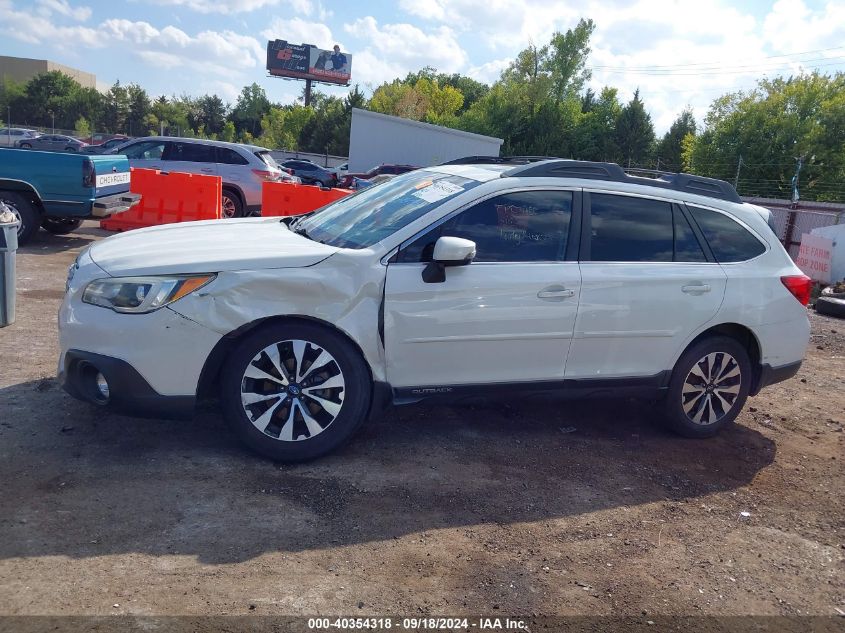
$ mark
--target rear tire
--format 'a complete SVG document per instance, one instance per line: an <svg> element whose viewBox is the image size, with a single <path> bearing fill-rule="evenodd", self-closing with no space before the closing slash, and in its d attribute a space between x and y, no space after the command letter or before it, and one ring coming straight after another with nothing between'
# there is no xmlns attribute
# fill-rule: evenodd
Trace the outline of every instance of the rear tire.
<svg viewBox="0 0 845 633"><path fill-rule="evenodd" d="M834 297L826 296L820 296L815 303L815 310L820 314L841 318L845 318L845 299L838 299Z"/></svg>
<svg viewBox="0 0 845 633"><path fill-rule="evenodd" d="M30 149L32 148L31 144L27 143L21 143L19 147L23 149Z"/></svg>
<svg viewBox="0 0 845 633"><path fill-rule="evenodd" d="M228 189L224 189L222 192L222 199L221 216L223 219L238 218L243 216L243 204L238 194Z"/></svg>
<svg viewBox="0 0 845 633"><path fill-rule="evenodd" d="M16 192L0 191L0 198L10 209L16 216L20 224L17 231L18 245L25 245L33 236L37 231L39 227L39 215L33 203L26 197Z"/></svg>
<svg viewBox="0 0 845 633"><path fill-rule="evenodd" d="M82 219L73 219L45 217L41 222L41 227L53 235L65 235L79 228L82 223Z"/></svg>
<svg viewBox="0 0 845 633"><path fill-rule="evenodd" d="M313 459L331 451L348 441L366 419L371 399L372 383L368 366L353 345L332 330L315 324L290 322L267 325L245 338L226 361L221 379L221 393L225 417L239 438L254 451L278 461L295 462Z"/></svg>
<svg viewBox="0 0 845 633"><path fill-rule="evenodd" d="M665 421L672 430L686 437L701 438L714 436L723 428L733 422L745 404L751 386L752 376L752 366L746 349L734 339L723 336L713 336L702 340L689 348L681 357L675 365L666 397L663 403Z"/></svg>

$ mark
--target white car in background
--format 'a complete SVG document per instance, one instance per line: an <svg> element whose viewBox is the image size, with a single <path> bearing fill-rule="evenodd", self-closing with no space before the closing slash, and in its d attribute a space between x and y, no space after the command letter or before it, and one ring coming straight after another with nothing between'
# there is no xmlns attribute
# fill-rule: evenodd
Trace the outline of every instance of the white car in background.
<svg viewBox="0 0 845 633"><path fill-rule="evenodd" d="M101 406L114 405L129 411L190 412L198 399L219 395L227 419L245 443L266 456L285 461L306 460L329 452L348 440L370 414L390 402L400 404L436 397L453 401L483 395L521 399L537 392L600 396L639 395L658 400L661 417L676 431L689 437L710 437L734 420L749 396L798 372L810 336L806 304L812 283L794 264L767 223L768 210L742 203L729 183L679 173L655 179L629 177L618 165L564 160L513 160L491 165L470 160L413 171L355 193L300 219L251 219L168 225L133 231L95 243L72 265L60 314L60 380L70 394Z"/></svg>
<svg viewBox="0 0 845 633"><path fill-rule="evenodd" d="M0 146L7 147L15 147L19 141L31 140L40 136L40 133L34 130L22 128L6 127L0 129Z"/></svg>
<svg viewBox="0 0 845 633"><path fill-rule="evenodd" d="M222 212L225 219L256 214L261 210L262 184L266 181L300 182L300 180L281 169L268 149L257 146L208 140L172 137L146 137L136 139L107 152L126 155L131 167L174 172L182 172L220 176L222 180Z"/></svg>

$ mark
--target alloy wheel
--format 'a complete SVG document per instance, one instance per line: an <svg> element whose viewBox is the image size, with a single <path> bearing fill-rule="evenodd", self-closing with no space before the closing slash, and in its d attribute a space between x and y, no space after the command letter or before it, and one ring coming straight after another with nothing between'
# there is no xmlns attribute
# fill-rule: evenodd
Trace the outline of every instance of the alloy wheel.
<svg viewBox="0 0 845 633"><path fill-rule="evenodd" d="M268 436L281 441L292 442L310 439L326 430L338 416L343 405L345 386L344 376L337 361L328 351L309 341L294 339L271 344L256 354L246 367L241 383L241 404L248 418L257 429Z"/></svg>
<svg viewBox="0 0 845 633"><path fill-rule="evenodd" d="M681 393L681 405L689 420L698 425L711 425L725 417L733 408L739 396L742 378L740 366L734 357L724 352L714 352L706 355L694 364L685 379Z"/></svg>
<svg viewBox="0 0 845 633"><path fill-rule="evenodd" d="M236 217L236 206L233 200L228 196L224 195L222 198L222 218L232 218Z"/></svg>

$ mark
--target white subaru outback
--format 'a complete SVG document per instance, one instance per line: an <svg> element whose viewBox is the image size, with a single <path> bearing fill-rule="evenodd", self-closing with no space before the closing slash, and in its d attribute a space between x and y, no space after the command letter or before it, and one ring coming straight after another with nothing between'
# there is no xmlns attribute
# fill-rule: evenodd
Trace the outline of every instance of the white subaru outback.
<svg viewBox="0 0 845 633"><path fill-rule="evenodd" d="M430 397L457 399L519 391L595 395L640 394L660 400L665 421L683 436L709 437L734 420L750 394L797 373L810 335L806 310L811 284L791 260L767 223L769 211L743 202L726 182L681 174L649 178L628 176L618 165L565 160L513 161L477 158L414 171L349 196L304 217L227 220L154 227L111 237L83 252L69 271L66 296L60 311L60 378L68 393L98 405L114 405L132 413L190 411L198 400L217 396L236 433L254 450L279 460L305 460L324 454L348 440L367 417L387 404L415 402Z"/></svg>

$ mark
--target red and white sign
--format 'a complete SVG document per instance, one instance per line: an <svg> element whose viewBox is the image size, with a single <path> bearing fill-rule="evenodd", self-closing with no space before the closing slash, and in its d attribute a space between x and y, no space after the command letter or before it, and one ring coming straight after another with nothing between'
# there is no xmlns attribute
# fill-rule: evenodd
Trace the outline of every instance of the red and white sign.
<svg viewBox="0 0 845 633"><path fill-rule="evenodd" d="M811 234L803 234L796 263L805 274L815 281L830 283L831 279L831 263L833 244L833 239Z"/></svg>

